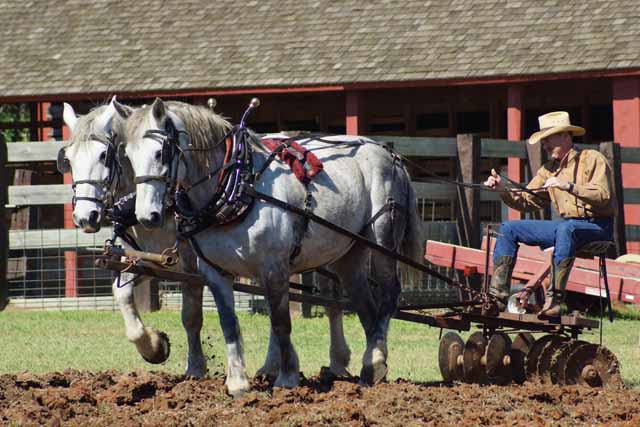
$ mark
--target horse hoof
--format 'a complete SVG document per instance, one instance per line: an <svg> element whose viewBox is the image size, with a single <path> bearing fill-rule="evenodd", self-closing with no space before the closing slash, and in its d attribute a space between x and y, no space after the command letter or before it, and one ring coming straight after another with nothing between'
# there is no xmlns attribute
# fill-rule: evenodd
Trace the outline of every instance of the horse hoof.
<svg viewBox="0 0 640 427"><path fill-rule="evenodd" d="M257 370L255 377L261 378L265 378L268 380L272 381L276 379L278 375L278 366L274 369L269 369L268 367L264 366Z"/></svg>
<svg viewBox="0 0 640 427"><path fill-rule="evenodd" d="M170 343L169 338L166 333L150 328L148 328L148 345L149 351L141 351L140 353L144 360L153 364L160 364L165 362L170 357Z"/></svg>
<svg viewBox="0 0 640 427"><path fill-rule="evenodd" d="M235 399L241 397L250 390L250 385L247 378L242 379L234 381L229 381L225 384L227 389L227 393Z"/></svg>
<svg viewBox="0 0 640 427"><path fill-rule="evenodd" d="M361 372L360 383L366 385L374 385L379 383L385 380L388 370L387 364L382 362L367 366L363 366Z"/></svg>
<svg viewBox="0 0 640 427"><path fill-rule="evenodd" d="M295 388L299 386L300 380L299 374L289 375L284 375L280 374L274 383L274 387L277 387L291 389Z"/></svg>

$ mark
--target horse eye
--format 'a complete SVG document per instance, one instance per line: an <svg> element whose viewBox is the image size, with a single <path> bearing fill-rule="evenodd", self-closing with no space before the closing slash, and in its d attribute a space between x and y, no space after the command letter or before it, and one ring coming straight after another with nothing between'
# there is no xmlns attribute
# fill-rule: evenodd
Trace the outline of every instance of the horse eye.
<svg viewBox="0 0 640 427"><path fill-rule="evenodd" d="M159 150L155 152L154 157L156 161L161 162L162 158L162 152L163 151Z"/></svg>
<svg viewBox="0 0 640 427"><path fill-rule="evenodd" d="M99 159L99 161L103 163L105 163L106 159L106 151L104 151L100 154Z"/></svg>

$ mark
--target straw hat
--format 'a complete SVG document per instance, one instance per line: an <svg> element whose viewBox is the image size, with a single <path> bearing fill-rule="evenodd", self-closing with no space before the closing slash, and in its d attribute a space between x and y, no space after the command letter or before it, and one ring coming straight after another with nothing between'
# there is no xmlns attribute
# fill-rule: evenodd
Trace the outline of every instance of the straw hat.
<svg viewBox="0 0 640 427"><path fill-rule="evenodd" d="M540 130L531 136L528 141L530 144L534 144L543 139L555 134L563 132L570 132L575 136L580 136L585 134L585 129L581 127L571 125L568 112L559 111L555 112L551 112L538 117Z"/></svg>

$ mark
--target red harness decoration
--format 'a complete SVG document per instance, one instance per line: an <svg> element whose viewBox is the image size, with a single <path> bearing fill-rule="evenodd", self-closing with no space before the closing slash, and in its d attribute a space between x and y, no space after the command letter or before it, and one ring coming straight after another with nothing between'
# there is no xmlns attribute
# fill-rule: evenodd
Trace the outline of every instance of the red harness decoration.
<svg viewBox="0 0 640 427"><path fill-rule="evenodd" d="M278 157L289 165L295 176L302 182L306 184L316 175L323 170L323 165L316 155L302 146L297 142L288 142L288 147L280 150ZM261 141L269 150L274 151L281 145L288 141L279 139L262 139Z"/></svg>

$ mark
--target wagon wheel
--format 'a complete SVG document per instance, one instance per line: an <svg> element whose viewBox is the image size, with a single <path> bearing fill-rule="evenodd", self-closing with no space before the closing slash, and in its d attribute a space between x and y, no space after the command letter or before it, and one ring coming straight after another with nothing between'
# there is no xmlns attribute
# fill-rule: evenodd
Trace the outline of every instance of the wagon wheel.
<svg viewBox="0 0 640 427"><path fill-rule="evenodd" d="M440 370L444 381L448 382L463 380L462 356L465 345L461 337L456 332L448 332L440 339L438 358Z"/></svg>
<svg viewBox="0 0 640 427"><path fill-rule="evenodd" d="M485 355L485 362L487 377L493 382L500 385L505 385L511 382L512 377L511 372L511 340L505 333L497 332L492 335L488 342Z"/></svg>
<svg viewBox="0 0 640 427"><path fill-rule="evenodd" d="M465 381L472 383L481 383L486 382L486 374L482 361L485 351L487 345L487 341L482 332L479 331L474 333L468 338L463 351L463 373Z"/></svg>
<svg viewBox="0 0 640 427"><path fill-rule="evenodd" d="M554 354L551 359L550 374L552 384L565 385L565 379L564 374L567 361L572 352L581 346L588 344L587 342L579 340L571 340L564 343Z"/></svg>
<svg viewBox="0 0 640 427"><path fill-rule="evenodd" d="M511 360L512 378L517 384L521 384L525 381L526 377L525 361L528 353L535 340L532 334L527 332L521 332L516 337L511 346Z"/></svg>
<svg viewBox="0 0 640 427"><path fill-rule="evenodd" d="M538 358L537 369L537 374L540 380L544 383L551 383L551 376L550 371L552 356L570 339L564 336L552 336L552 338L543 348Z"/></svg>
<svg viewBox="0 0 640 427"><path fill-rule="evenodd" d="M525 365L526 379L531 380L537 376L537 366L539 357L544 347L555 335L544 335L533 343L530 348L528 353L525 359Z"/></svg>
<svg viewBox="0 0 640 427"><path fill-rule="evenodd" d="M564 374L566 384L572 384L587 385L593 387L622 387L624 384L621 377L618 360L612 352L605 347L594 344L588 344L580 346L571 353L566 363Z"/></svg>

